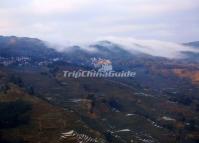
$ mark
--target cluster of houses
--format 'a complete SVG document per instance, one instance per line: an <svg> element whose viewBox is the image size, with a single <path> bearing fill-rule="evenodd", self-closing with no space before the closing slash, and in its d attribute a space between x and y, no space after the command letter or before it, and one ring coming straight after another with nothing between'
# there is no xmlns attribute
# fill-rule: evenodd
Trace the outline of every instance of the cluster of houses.
<svg viewBox="0 0 199 143"><path fill-rule="evenodd" d="M22 65L26 65L30 63L31 59L30 57L8 57L10 58L4 57L0 57L0 64L6 66L12 65L13 64Z"/></svg>
<svg viewBox="0 0 199 143"><path fill-rule="evenodd" d="M32 64L39 66L49 65L47 64L55 62L62 60L61 59L57 58L55 58L47 60L38 61L34 61L29 57L22 56L18 57L4 57L0 56L0 65L7 66L13 65L22 66Z"/></svg>

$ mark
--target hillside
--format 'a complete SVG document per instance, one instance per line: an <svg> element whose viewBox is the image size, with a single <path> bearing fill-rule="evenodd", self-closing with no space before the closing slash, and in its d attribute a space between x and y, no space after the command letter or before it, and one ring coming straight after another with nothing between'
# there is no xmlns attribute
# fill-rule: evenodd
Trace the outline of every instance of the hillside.
<svg viewBox="0 0 199 143"><path fill-rule="evenodd" d="M36 60L43 59L51 57L59 56L60 54L55 51L55 50L48 47L45 43L45 42L35 38L20 37L10 36L11 37L0 36L0 56L5 57L15 57L19 56L30 57Z"/></svg>
<svg viewBox="0 0 199 143"><path fill-rule="evenodd" d="M199 41L195 41L193 42L186 43L184 44L190 46L194 47L199 48Z"/></svg>
<svg viewBox="0 0 199 143"><path fill-rule="evenodd" d="M49 48L41 41L37 39L12 37L0 37L0 49L1 53L0 64L0 134L0 142L11 143L27 142L34 143L44 143L48 142L53 143L92 143L96 142L103 143L127 143L131 142L140 143L173 143L177 142L188 143L196 143L199 139L198 132L199 116L198 112L199 108L198 99L199 88L198 80L199 66L197 60L177 59L170 59L148 55L141 53L130 53L118 45L107 41L102 41L89 46L91 48L98 49L89 51L78 46L74 46L70 51L64 51L61 53ZM137 73L135 78L67 78L62 75L64 70L72 71L81 70L95 70L92 64L91 58L97 58L108 59L112 64L114 71L130 70Z"/></svg>
<svg viewBox="0 0 199 143"><path fill-rule="evenodd" d="M80 133L82 132L89 135L100 138L101 135L98 132L91 129L83 122L79 121L79 117L76 113L50 104L45 100L40 99L35 95L30 95L23 89L12 83L7 83L7 89L1 89L0 94L0 111L1 115L0 120L0 130L1 134L0 138L0 142L13 143L24 142L48 142L50 143L67 142L67 140L71 142L76 142L77 138L61 138L62 134L69 131L74 130ZM6 77L3 77L5 81ZM5 113L9 111L9 114ZM81 132L79 132L80 130L81 127ZM1 80L2 84L2 77ZM5 123L2 122L7 122Z"/></svg>

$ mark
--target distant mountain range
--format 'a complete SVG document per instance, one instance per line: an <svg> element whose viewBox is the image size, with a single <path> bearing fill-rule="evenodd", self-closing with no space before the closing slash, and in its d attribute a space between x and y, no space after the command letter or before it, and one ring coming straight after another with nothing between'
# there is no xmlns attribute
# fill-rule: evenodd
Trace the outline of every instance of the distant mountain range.
<svg viewBox="0 0 199 143"><path fill-rule="evenodd" d="M195 41L193 42L185 43L185 45L191 46L197 48L199 48L199 41Z"/></svg>
<svg viewBox="0 0 199 143"><path fill-rule="evenodd" d="M186 56L186 59L188 59L192 61L199 61L199 53L189 52L184 52ZM196 48L199 49L199 41L197 41L193 42L186 43L183 45L194 47L192 48Z"/></svg>
<svg viewBox="0 0 199 143"><path fill-rule="evenodd" d="M174 44L166 42L150 41L135 41L128 43L130 41L105 40L91 43L87 45L75 45L59 51L54 48L47 42L34 38L18 37L12 36L8 37L0 36L0 142L4 143L47 142L52 143L79 142L86 143L90 142L109 143L127 143L131 142L146 143L166 143L171 142L194 143L198 142L199 122L199 99L198 95L199 91L199 54L196 52L199 47L197 42L192 42L184 44ZM93 64L91 58L95 58L110 61L115 72L126 71L132 71L137 73L134 78L129 77L113 78L74 78L64 77L63 71L98 70ZM175 56L176 53L181 53L180 58ZM174 54L171 59L169 53Z"/></svg>
<svg viewBox="0 0 199 143"><path fill-rule="evenodd" d="M97 57L108 58L114 60L124 60L124 61L133 59L138 58L151 59L156 58L160 58L162 57L153 56L149 54L133 49L135 50L130 51L124 48L120 45L109 41L100 41L93 44L87 45L89 46L85 49L80 46L73 46L68 49L70 50L64 50L61 52L56 51L56 46L55 48L49 47L47 43L41 40L35 38L19 37L11 36L7 37L3 36L0 36L0 56L7 57L14 56L12 57L19 56L27 56L37 60L40 59L45 59L57 57L61 57L72 61L75 62L85 61L92 57ZM199 61L199 53L191 51L187 50L189 51L184 51L180 53L184 55L184 59L195 61ZM182 44L188 46L186 47L199 48L199 43L197 40L196 42L193 42ZM147 49L147 47L141 47L143 46L136 43L134 43L134 46Z"/></svg>

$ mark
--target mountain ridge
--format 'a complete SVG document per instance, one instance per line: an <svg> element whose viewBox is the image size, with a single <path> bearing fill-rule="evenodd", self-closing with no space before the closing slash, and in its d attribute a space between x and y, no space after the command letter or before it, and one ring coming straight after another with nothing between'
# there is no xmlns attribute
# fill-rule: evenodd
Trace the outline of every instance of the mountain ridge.
<svg viewBox="0 0 199 143"><path fill-rule="evenodd" d="M151 47L144 47L138 43L132 43L134 44L132 45L137 47L137 51L134 47L131 51L130 47L124 48L124 46L117 43L112 42L108 40L101 40L89 45L86 49L81 47L81 45L73 46L70 47L69 50L65 50L59 51L56 50L56 45L55 47L47 45L49 44L37 38L20 37L12 36L0 36L0 56L28 56L36 59L39 58L68 57L73 59L75 55L78 59L77 55L82 56L86 58L95 56L113 59L119 59L123 58L127 60L129 59L133 59L138 57L141 58L166 58L163 56L154 56L149 53L141 51L144 50L148 48L149 52ZM198 60L197 56L199 54L191 50L184 51L179 52L179 54L182 54L185 58L186 59L194 60L194 59ZM183 45L194 47L194 48L198 46L199 41L195 41L195 42L184 43ZM162 51L157 49L156 52L164 52ZM161 54L164 55L164 53Z"/></svg>

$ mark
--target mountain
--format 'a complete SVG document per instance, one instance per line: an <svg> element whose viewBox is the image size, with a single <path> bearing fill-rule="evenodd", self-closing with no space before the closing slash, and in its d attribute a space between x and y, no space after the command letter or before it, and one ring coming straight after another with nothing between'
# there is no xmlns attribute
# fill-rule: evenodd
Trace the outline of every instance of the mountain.
<svg viewBox="0 0 199 143"><path fill-rule="evenodd" d="M45 42L41 40L34 38L23 37L7 36L0 36L0 56L7 57L12 57L21 56L34 58L38 60L39 59L45 59L54 58L58 57L63 58L63 57L76 63L85 61L93 57L97 57L106 58L110 59L114 61L122 60L126 62L128 60L137 59L141 58L142 59L166 58L163 56L154 56L150 53L155 49L152 49L149 53L144 49L147 49L147 46L143 46L142 44L136 43L132 43L131 47L126 47L122 44L117 44L120 42L113 42L105 40L103 41L99 41L86 46L76 45L77 46L72 46L60 52L59 53L56 49L56 45L53 49L53 46L49 46L48 42ZM188 59L197 61L198 59L198 53L192 50L187 49L180 52L179 53L183 53L185 59ZM199 42L192 42L184 44L184 45L192 47L198 47L199 43ZM153 51L156 52L158 51Z"/></svg>
<svg viewBox="0 0 199 143"><path fill-rule="evenodd" d="M195 53L197 52L183 52L184 56L185 54L186 59L193 61L199 62L199 52ZM199 41L195 41L195 42L184 43L184 45L189 46L193 48L199 49Z"/></svg>
<svg viewBox="0 0 199 143"><path fill-rule="evenodd" d="M44 59L50 57L55 57L59 55L59 53L55 50L51 48L48 47L45 42L35 38L20 37L10 36L6 37L4 36L0 36L0 56L7 57L15 57L19 56L30 57L38 60L39 59Z"/></svg>
<svg viewBox="0 0 199 143"><path fill-rule="evenodd" d="M165 59L171 59L175 60L180 59L189 60L198 62L199 60L197 56L199 54L199 50L192 47L192 46L184 44L177 44L155 41L153 44L153 41L148 43L143 43L139 41L134 42L128 41L126 41L130 43L124 44L125 43L120 43L120 41L111 41L106 40L102 41L98 41L86 46L84 45L73 46L69 48L71 50L66 50L65 54L69 57L73 57L73 55L79 55L75 57L78 59L81 55L81 59L84 59L94 57L98 57L107 58L112 60L115 62L121 61L122 60L126 62L130 60L137 60L137 59L141 60L145 59L146 60L154 60L154 59L158 60Z"/></svg>
<svg viewBox="0 0 199 143"><path fill-rule="evenodd" d="M12 36L8 37L0 36L0 56L5 57L30 57L32 60L30 65L33 65L33 63L37 66L41 64L48 65L53 67L52 71L55 72L58 68L58 64L63 66L69 66L73 69L74 68L93 69L93 66L91 62L91 58L102 58L111 60L113 66L113 70L119 71L126 70L133 70L140 74L136 77L137 82L145 87L149 87L155 89L160 89L164 87L168 87L171 85L175 86L179 85L180 79L176 79L176 75L182 77L186 76L192 82L198 82L197 77L198 73L197 70L199 59L199 54L188 50L183 52L184 57L177 59L171 59L163 57L158 56L154 56L141 52L135 48L131 52L120 44L113 42L107 41L107 40L95 42L89 45L85 46L80 46L78 45L70 47L66 50L61 51L61 52L49 47L47 43L36 38L18 37ZM11 60L7 61L2 60L1 64L16 64L21 65L21 62L16 62ZM198 42L191 42L183 45L189 46L185 48L187 49L191 45L197 46ZM185 70L186 75L182 74L183 73L179 74L179 70ZM136 45L141 48L146 48L148 47L143 47L137 43L133 43L133 45ZM168 77L164 77L166 73L170 73ZM124 82L129 84L129 80ZM154 84L149 81L155 81ZM164 82L160 81L164 80Z"/></svg>
<svg viewBox="0 0 199 143"><path fill-rule="evenodd" d="M34 143L80 143L93 143L97 142L102 143L128 143L132 142L139 143L172 143L176 142L189 143L197 143L199 139L198 135L199 129L199 103L199 64L191 54L193 60L169 58L159 56L155 56L135 49L140 48L145 51L148 47L138 42L133 43L134 49L127 49L117 42L105 41L98 41L84 47L79 45L73 46L66 50L60 52L50 48L47 43L35 38L3 37L1 35L0 40L0 142L5 143L23 143L27 142ZM135 71L137 75L133 78L72 78L64 77L63 71L96 70L90 59L95 57L110 60L114 71ZM31 57L28 60L22 57ZM159 49L157 46L156 53ZM150 51L153 52L153 47ZM164 47L159 48L164 49Z"/></svg>
<svg viewBox="0 0 199 143"><path fill-rule="evenodd" d="M184 43L184 45L191 46L197 48L199 48L199 41L193 41L195 42Z"/></svg>

